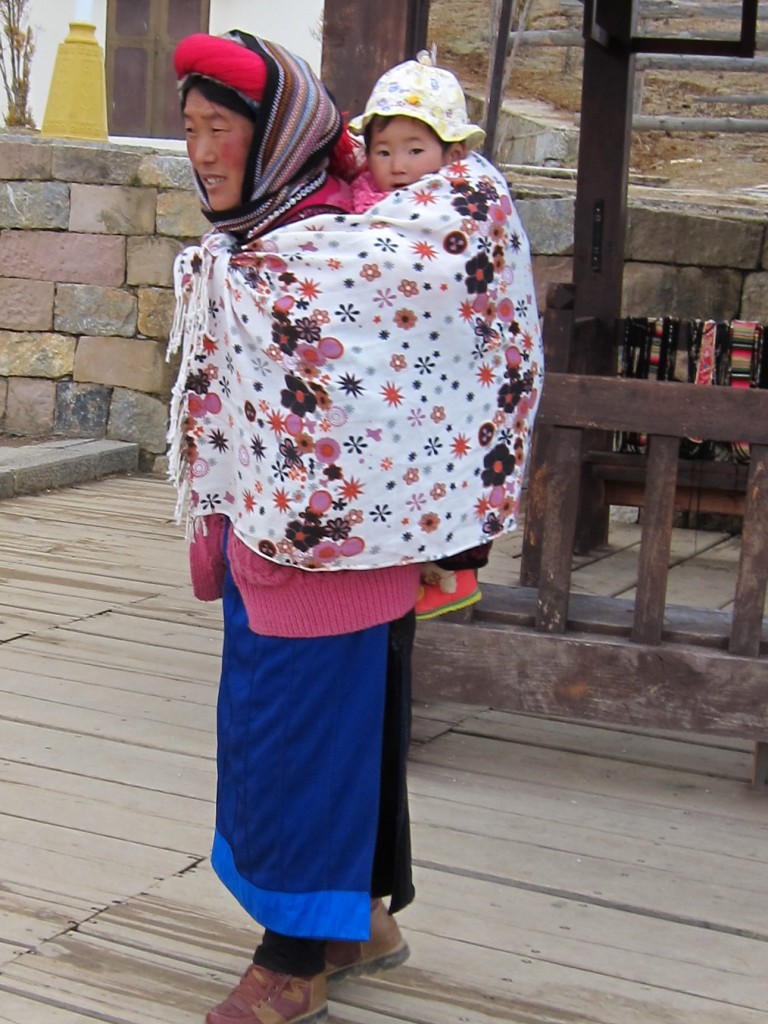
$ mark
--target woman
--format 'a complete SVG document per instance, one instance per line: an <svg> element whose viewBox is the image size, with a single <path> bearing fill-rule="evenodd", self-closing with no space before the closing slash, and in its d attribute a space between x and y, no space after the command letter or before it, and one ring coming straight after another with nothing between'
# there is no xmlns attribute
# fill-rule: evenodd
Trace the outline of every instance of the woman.
<svg viewBox="0 0 768 1024"><path fill-rule="evenodd" d="M236 32L227 37L193 36L181 43L175 57L190 158L210 234L177 259L175 341L184 351L174 398L171 437L182 507L189 505L193 586L200 599L223 599L225 632L219 701L217 818L212 863L223 882L266 931L252 963L228 998L208 1013L207 1024L315 1021L326 1013L325 978L401 963L408 949L380 897L390 896L390 914L412 900L405 766L408 741L410 651L420 563L459 552L514 526L530 428L538 399L541 358L527 247L502 179L485 163L437 178L410 196L399 193L360 218L345 217L356 160L334 104L305 63L273 44Z"/></svg>

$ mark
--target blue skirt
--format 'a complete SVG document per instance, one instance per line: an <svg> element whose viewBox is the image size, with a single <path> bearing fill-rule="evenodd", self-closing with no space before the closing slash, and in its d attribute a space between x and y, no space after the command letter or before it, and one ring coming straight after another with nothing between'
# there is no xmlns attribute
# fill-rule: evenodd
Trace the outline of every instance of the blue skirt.
<svg viewBox="0 0 768 1024"><path fill-rule="evenodd" d="M387 663L388 624L336 637L287 639L261 636L250 630L242 598L228 572L224 592L224 644L218 706L218 779L216 829L212 857L213 869L243 907L264 927L294 937L364 940L369 936L372 868L377 837Z"/></svg>

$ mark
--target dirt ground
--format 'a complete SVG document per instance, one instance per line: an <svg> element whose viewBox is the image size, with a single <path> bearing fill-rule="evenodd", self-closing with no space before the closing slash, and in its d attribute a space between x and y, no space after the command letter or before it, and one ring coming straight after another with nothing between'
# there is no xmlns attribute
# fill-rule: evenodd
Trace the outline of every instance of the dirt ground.
<svg viewBox="0 0 768 1024"><path fill-rule="evenodd" d="M768 146L764 133L666 132L634 132L631 151L631 170L637 174L650 176L676 188L731 190L765 188L768 193ZM734 95L766 97L766 75L743 72L645 72L638 79L644 114L768 119L768 105L704 101L702 97ZM465 86L484 91L489 58L491 0L430 0L430 40L437 44L440 62L457 73ZM523 47L514 66L506 96L543 100L561 111L578 111L580 106L582 50L548 46ZM529 29L581 29L581 10L554 0L534 0ZM736 34L736 22L693 21L684 23L684 30L699 34L725 29ZM682 32L679 20L657 25L656 31L671 35ZM740 0L732 0L740 10Z"/></svg>

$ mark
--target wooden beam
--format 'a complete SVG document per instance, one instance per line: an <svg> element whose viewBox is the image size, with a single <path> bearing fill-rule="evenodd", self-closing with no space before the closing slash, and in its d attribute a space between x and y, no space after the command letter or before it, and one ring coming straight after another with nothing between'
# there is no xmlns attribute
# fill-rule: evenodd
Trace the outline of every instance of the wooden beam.
<svg viewBox="0 0 768 1024"><path fill-rule="evenodd" d="M580 352L574 345L570 368L573 373L610 374L615 373L613 341L614 326L621 313L627 210L627 194L634 91L634 57L624 46L605 47L591 38L586 38L584 46L577 191L575 201L573 271L576 321L593 321L593 340L588 350ZM608 512L597 487L590 486L583 488L577 528L579 550L597 548L606 542L608 531ZM584 21L585 37L592 32L593 1L585 4ZM616 7L631 8L634 0L614 0ZM608 439L595 438L589 447L608 446Z"/></svg>
<svg viewBox="0 0 768 1024"><path fill-rule="evenodd" d="M732 635L729 649L732 653L755 657L759 653L768 575L768 547L765 542L765 531L768 520L768 448L764 445L752 445L750 470L745 499L745 516L742 534L742 545L734 606Z"/></svg>
<svg viewBox="0 0 768 1024"><path fill-rule="evenodd" d="M643 525L639 558L637 591L632 639L637 642L649 644L661 643L672 532L679 442L676 437L651 436L649 443L646 507L646 518Z"/></svg>
<svg viewBox="0 0 768 1024"><path fill-rule="evenodd" d="M555 429L549 451L550 460L546 509L544 516L537 619L536 628L543 631L561 633L565 632L570 589L571 557L573 550L580 474L581 432L567 427Z"/></svg>
<svg viewBox="0 0 768 1024"><path fill-rule="evenodd" d="M490 160L494 160L497 129L507 52L510 44L510 30L513 4L513 0L501 0L498 23L495 28L495 43L492 51L489 78L490 85L486 106L485 126L486 134L483 150L484 155Z"/></svg>
<svg viewBox="0 0 768 1024"><path fill-rule="evenodd" d="M736 736L763 741L768 731L765 659L742 658L716 649L703 650L685 645L627 643L625 638L591 634L549 634L514 625L475 621L469 626L438 620L418 623L413 664L415 700L438 699L463 703L480 703L501 710L554 715L590 721Z"/></svg>
<svg viewBox="0 0 768 1024"><path fill-rule="evenodd" d="M722 441L744 441L763 445L768 444L768 391L760 389L735 389L724 387L701 388L684 383L554 373L546 375L539 417L540 422L563 426L686 437L712 437Z"/></svg>

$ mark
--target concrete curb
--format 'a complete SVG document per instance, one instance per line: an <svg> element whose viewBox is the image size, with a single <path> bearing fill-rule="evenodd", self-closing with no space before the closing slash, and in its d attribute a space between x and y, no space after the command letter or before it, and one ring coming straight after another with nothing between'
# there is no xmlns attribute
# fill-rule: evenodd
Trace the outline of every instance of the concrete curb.
<svg viewBox="0 0 768 1024"><path fill-rule="evenodd" d="M139 444L106 440L82 439L58 439L49 441L20 444L0 443L0 498L32 494L47 490L66 487L114 474L137 472L139 457Z"/></svg>

